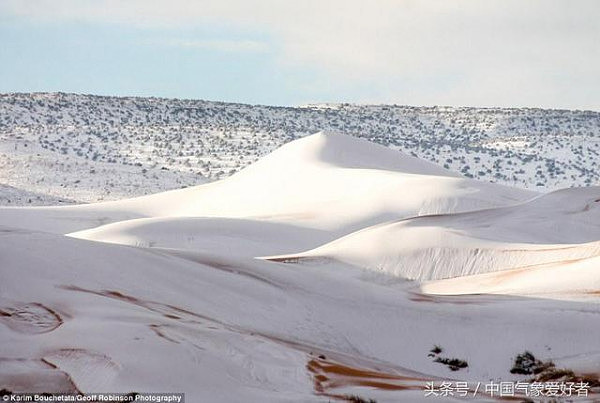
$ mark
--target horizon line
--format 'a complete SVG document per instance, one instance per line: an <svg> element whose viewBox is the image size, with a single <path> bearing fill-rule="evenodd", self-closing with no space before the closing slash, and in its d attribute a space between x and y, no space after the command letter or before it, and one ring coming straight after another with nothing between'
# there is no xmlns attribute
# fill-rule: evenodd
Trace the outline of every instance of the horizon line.
<svg viewBox="0 0 600 403"><path fill-rule="evenodd" d="M191 101L216 103L259 107L303 109L314 107L330 105L341 106L354 106L377 107L385 106L389 107L439 109L470 109L493 110L535 110L552 111L575 112L584 112L600 113L600 110L586 109L550 108L535 106L467 106L463 105L459 106L451 105L416 105L392 103L349 102L341 101L308 102L297 105L281 105L221 100L214 100L202 98L193 98L185 97L181 98L169 96L127 95L115 95L92 93L60 91L32 91L28 92L16 91L11 92L0 92L0 96L21 95L67 95L82 96L104 98L116 98L153 99L171 101Z"/></svg>

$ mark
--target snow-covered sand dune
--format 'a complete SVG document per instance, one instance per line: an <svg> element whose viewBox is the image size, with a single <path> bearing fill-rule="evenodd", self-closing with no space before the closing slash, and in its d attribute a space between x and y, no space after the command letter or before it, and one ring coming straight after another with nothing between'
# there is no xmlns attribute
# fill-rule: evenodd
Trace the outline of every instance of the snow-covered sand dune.
<svg viewBox="0 0 600 403"><path fill-rule="evenodd" d="M165 248L210 253L222 253L232 256L254 257L274 253L283 253L300 248L313 248L335 238L335 234L329 231L264 220L216 217L212 218L198 217L158 217L123 221L69 234L72 237L97 241L144 247Z"/></svg>
<svg viewBox="0 0 600 403"><path fill-rule="evenodd" d="M444 295L475 294L487 293L492 294L502 294L533 295L569 298L575 296L586 298L596 298L600 296L600 256L596 255L592 257L559 261L554 263L534 265L507 270L428 282L421 286L422 292Z"/></svg>
<svg viewBox="0 0 600 403"><path fill-rule="evenodd" d="M28 208L24 209L0 208L0 222L8 225L51 232L65 233L97 227L102 224L144 217L220 217L257 219L345 233L384 221L415 216L421 214L456 212L505 205L534 197L536 193L459 177L455 174L435 165L366 141L334 133L319 133L287 144L261 160L229 178L218 182L121 201L76 206Z"/></svg>
<svg viewBox="0 0 600 403"><path fill-rule="evenodd" d="M286 265L255 260L236 260L216 262L200 255L174 256L164 251L91 242L50 234L3 230L0 251L2 257L1 310L8 313L35 307L31 314L8 318L21 325L0 327L0 357L21 375L17 380L0 372L1 384L11 390L58 390L65 383L85 393L104 391L182 391L192 400L231 401L243 396L248 401L322 401L328 393L339 395L349 393L377 397L378 401L421 400L422 392L400 387L390 390L359 386L371 378L361 378L360 371L376 372L403 385L423 385L425 381L450 378L467 380L516 379L508 372L513 357L527 348L544 358L570 357L597 351L596 315L600 315L599 305L534 299L440 302L417 299L406 286L374 282L343 272L344 266L320 267ZM323 390L316 390L312 373L317 361L321 367L334 364L354 369L355 378ZM468 361L469 369L455 373L426 356L435 343L441 345L447 353ZM519 334L489 348L488 342L501 333ZM53 329L45 323L60 317L60 324ZM50 373L41 377L41 368ZM577 370L578 360L570 368Z"/></svg>
<svg viewBox="0 0 600 403"><path fill-rule="evenodd" d="M600 249L600 188L573 189L542 195L462 178L443 169L390 150L338 134L322 133L289 144L235 175L220 182L128 200L82 206L0 209L0 386L13 391L148 392L184 392L188 401L309 401L342 400L349 394L385 401L432 401L421 392L425 382L447 379L476 381L526 379L509 373L514 357L526 350L569 366L576 374L599 375L586 357L598 355L600 273L597 269ZM464 359L469 367L454 372L428 355L435 344L443 347L443 356ZM506 293L519 296L439 296L423 294L452 294ZM451 279L419 283L404 278L447 278ZM255 258L278 254L276 261ZM499 333L513 336L498 340Z"/></svg>
<svg viewBox="0 0 600 403"><path fill-rule="evenodd" d="M301 259L330 258L369 269L410 279L429 280L455 277L550 263L558 263L600 255L600 186L557 191L517 205L457 214L445 214L417 217L367 228L307 252L267 257L267 259L279 261L295 261Z"/></svg>

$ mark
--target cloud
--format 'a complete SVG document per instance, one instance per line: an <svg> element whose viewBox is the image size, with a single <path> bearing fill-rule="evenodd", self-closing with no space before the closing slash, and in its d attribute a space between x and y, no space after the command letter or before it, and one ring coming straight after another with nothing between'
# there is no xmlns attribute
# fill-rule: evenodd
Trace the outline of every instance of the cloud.
<svg viewBox="0 0 600 403"><path fill-rule="evenodd" d="M250 40L169 40L165 41L155 42L155 44L177 47L212 50L223 52L231 52L235 53L240 52L265 53L269 51L269 45L265 42Z"/></svg>
<svg viewBox="0 0 600 403"><path fill-rule="evenodd" d="M28 0L4 0L0 5L0 14L42 23L77 21L131 25L143 28L155 27L170 28L216 24L223 27L268 35L277 41L276 61L285 69L311 69L327 76L344 96L344 87L349 94L353 87L373 87L378 97L395 102L453 104L519 105L523 102L543 106L556 105L600 108L600 100L588 88L600 84L596 71L600 71L600 54L595 51L600 40L600 29L596 20L600 7L600 2L593 0L485 0L355 0L303 1L253 0ZM240 41L180 41L180 46L229 51L266 52L267 44L244 39Z"/></svg>

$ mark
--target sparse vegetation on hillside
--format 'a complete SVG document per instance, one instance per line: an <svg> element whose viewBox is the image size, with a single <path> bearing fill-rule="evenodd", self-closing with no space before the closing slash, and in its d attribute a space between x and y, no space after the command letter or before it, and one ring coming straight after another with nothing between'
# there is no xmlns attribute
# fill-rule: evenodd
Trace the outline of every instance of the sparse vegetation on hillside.
<svg viewBox="0 0 600 403"><path fill-rule="evenodd" d="M531 188L552 188L599 184L600 112L526 109L423 107L412 107L393 105L317 105L292 108L248 105L194 100L94 96L57 93L53 94L0 94L0 173L0 183L59 198L90 201L140 195L227 177L291 140L323 130L339 131L384 145L433 162L475 179ZM12 197L13 204L26 204L30 196ZM45 201L33 196L32 203L41 205Z"/></svg>

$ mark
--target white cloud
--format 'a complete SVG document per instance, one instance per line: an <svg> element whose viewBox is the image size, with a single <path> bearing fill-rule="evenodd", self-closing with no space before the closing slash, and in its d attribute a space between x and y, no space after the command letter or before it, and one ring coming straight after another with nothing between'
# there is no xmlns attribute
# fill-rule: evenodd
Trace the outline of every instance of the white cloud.
<svg viewBox="0 0 600 403"><path fill-rule="evenodd" d="M0 6L0 13L36 21L93 21L155 27L195 26L208 23L233 28L259 31L276 39L278 60L283 67L313 69L327 75L341 91L354 85L376 87L378 96L392 102L432 104L532 105L600 108L600 98L588 89L598 86L600 29L596 20L600 7L600 2L593 0L481 0L368 0L290 1L266 0L216 0L204 1L182 0L4 0ZM239 51L266 51L266 44L246 40L238 42L216 41L181 42L183 46Z"/></svg>
<svg viewBox="0 0 600 403"><path fill-rule="evenodd" d="M248 40L168 40L157 43L169 46L189 48L212 50L224 52L240 52L263 53L269 51L269 47L267 43L258 41Z"/></svg>

